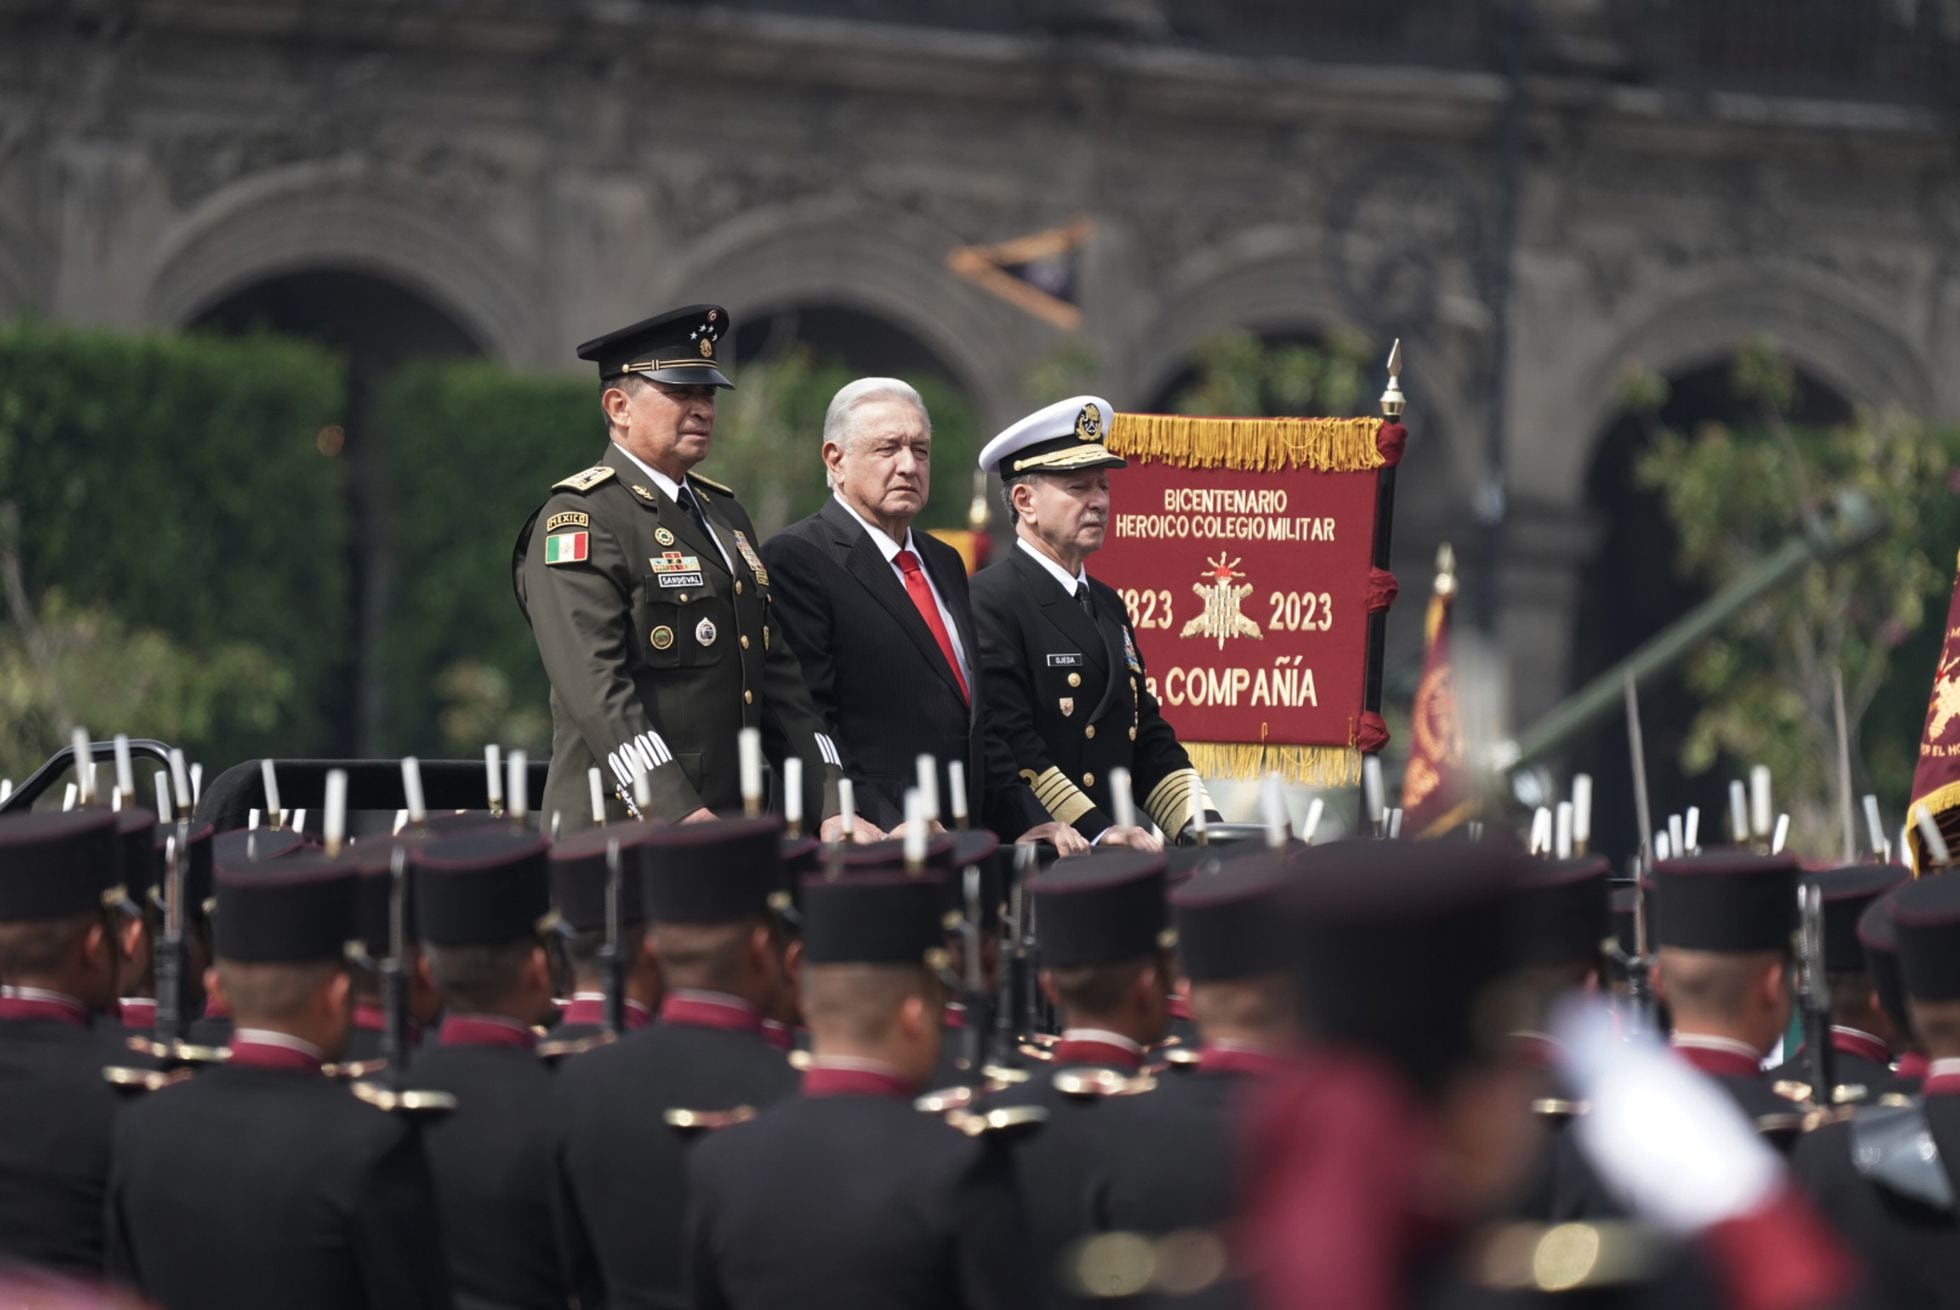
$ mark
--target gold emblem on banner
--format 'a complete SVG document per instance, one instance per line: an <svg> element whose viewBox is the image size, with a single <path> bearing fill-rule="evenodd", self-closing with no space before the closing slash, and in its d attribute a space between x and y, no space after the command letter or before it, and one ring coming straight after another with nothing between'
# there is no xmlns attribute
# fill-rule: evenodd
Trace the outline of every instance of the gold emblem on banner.
<svg viewBox="0 0 1960 1310"><path fill-rule="evenodd" d="M1184 625L1180 637L1196 636L1216 640L1220 651L1228 638L1243 636L1257 639L1264 636L1259 624L1241 612L1242 602L1255 591L1251 585L1235 586L1235 581L1246 576L1237 570L1240 559L1230 559L1222 552L1217 558L1208 560L1205 575L1210 581L1193 584L1193 590L1204 603L1204 611Z"/></svg>
<svg viewBox="0 0 1960 1310"><path fill-rule="evenodd" d="M1058 700L1060 712L1064 717L1072 716L1075 705L1075 699L1072 697L1063 697Z"/></svg>
<svg viewBox="0 0 1960 1310"><path fill-rule="evenodd" d="M1960 719L1960 653L1944 659L1935 674L1932 708L1923 739L1925 743L1938 743L1943 739L1956 719Z"/></svg>

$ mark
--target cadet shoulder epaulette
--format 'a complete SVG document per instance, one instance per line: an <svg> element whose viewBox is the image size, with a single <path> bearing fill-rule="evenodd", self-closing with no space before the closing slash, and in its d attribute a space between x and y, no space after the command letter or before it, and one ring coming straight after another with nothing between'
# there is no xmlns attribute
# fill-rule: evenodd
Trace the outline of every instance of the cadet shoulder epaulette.
<svg viewBox="0 0 1960 1310"><path fill-rule="evenodd" d="M323 1064L321 1073L329 1078L344 1079L358 1079L367 1078L379 1073L386 1068L387 1063L385 1059L377 1058L366 1061L352 1061Z"/></svg>
<svg viewBox="0 0 1960 1310"><path fill-rule="evenodd" d="M950 1111L969 1109L977 1097L975 1089L965 1086L955 1086L923 1094L914 1100L915 1108L925 1113L944 1114Z"/></svg>
<svg viewBox="0 0 1960 1310"><path fill-rule="evenodd" d="M972 1111L958 1107L944 1112L945 1121L954 1128L970 1137L1034 1127L1047 1121L1048 1111L1042 1107L1030 1105L998 1108L982 1111Z"/></svg>
<svg viewBox="0 0 1960 1310"><path fill-rule="evenodd" d="M104 1079L117 1089L128 1092L150 1092L190 1079L193 1075L189 1069L183 1068L167 1071L120 1067L108 1067L103 1070Z"/></svg>
<svg viewBox="0 0 1960 1310"><path fill-rule="evenodd" d="M597 465L552 484L554 490L569 490L585 493L615 477L617 472L609 466Z"/></svg>
<svg viewBox="0 0 1960 1310"><path fill-rule="evenodd" d="M981 1072L986 1091L998 1091L1027 1082L1032 1075L1026 1070L1006 1065L989 1063L983 1066Z"/></svg>
<svg viewBox="0 0 1960 1310"><path fill-rule="evenodd" d="M1200 1052L1182 1046L1165 1049L1160 1051L1162 1062L1154 1067L1161 1069L1170 1069L1185 1073L1196 1069L1203 1063Z"/></svg>
<svg viewBox="0 0 1960 1310"><path fill-rule="evenodd" d="M756 1117L756 1109L751 1106L743 1105L720 1111L701 1111L678 1108L668 1109L663 1116L664 1122L670 1127L684 1131L712 1131L749 1121Z"/></svg>
<svg viewBox="0 0 1960 1310"><path fill-rule="evenodd" d="M617 1040L616 1035L604 1031L581 1038L546 1041L538 1043L536 1053L540 1059L550 1062L559 1060L610 1044Z"/></svg>
<svg viewBox="0 0 1960 1310"><path fill-rule="evenodd" d="M364 1081L354 1081L346 1084L350 1092L358 1099L376 1108L388 1113L431 1114L446 1113L457 1109L457 1100L452 1094L428 1090L404 1090L399 1092Z"/></svg>
<svg viewBox="0 0 1960 1310"><path fill-rule="evenodd" d="M786 1054L786 1060L793 1070L800 1072L807 1072L812 1062L812 1057L809 1051L801 1049L793 1049Z"/></svg>
<svg viewBox="0 0 1960 1310"><path fill-rule="evenodd" d="M1638 1224L1624 1221L1582 1221L1546 1225L1523 1223L1495 1225L1478 1234L1472 1242L1469 1264L1475 1282L1483 1288L1504 1291L1561 1292L1646 1281L1668 1248L1658 1234Z"/></svg>
<svg viewBox="0 0 1960 1310"><path fill-rule="evenodd" d="M186 1042L163 1042L132 1035L127 1040L128 1049L158 1060L179 1064L199 1065L221 1063L230 1060L229 1048L197 1045Z"/></svg>
<svg viewBox="0 0 1960 1310"><path fill-rule="evenodd" d="M1589 1103L1581 1100L1553 1097L1541 1097L1533 1100L1530 1107L1532 1113L1537 1116L1556 1119L1572 1118L1586 1115L1589 1111Z"/></svg>
<svg viewBox="0 0 1960 1310"><path fill-rule="evenodd" d="M1772 1091L1790 1101L1806 1105L1812 1102L1815 1092L1809 1083L1791 1079L1780 1079L1771 1084ZM1841 1105L1863 1101L1869 1094L1869 1089L1861 1084L1838 1084L1833 1088L1832 1099L1834 1104Z"/></svg>
<svg viewBox="0 0 1960 1310"><path fill-rule="evenodd" d="M1023 1058L1046 1062L1051 1062L1054 1058L1052 1051L1043 1046L1023 1041L1018 1048L1018 1052Z"/></svg>
<svg viewBox="0 0 1960 1310"><path fill-rule="evenodd" d="M1158 1083L1147 1071L1131 1078L1111 1069L1078 1070L1064 1069L1053 1074L1053 1086L1064 1095L1079 1099L1097 1099L1117 1096L1136 1095L1153 1090Z"/></svg>
<svg viewBox="0 0 1960 1310"><path fill-rule="evenodd" d="M691 472L687 474L689 480L696 483L709 490L730 498L734 498L736 494L731 488L721 483L695 472Z"/></svg>

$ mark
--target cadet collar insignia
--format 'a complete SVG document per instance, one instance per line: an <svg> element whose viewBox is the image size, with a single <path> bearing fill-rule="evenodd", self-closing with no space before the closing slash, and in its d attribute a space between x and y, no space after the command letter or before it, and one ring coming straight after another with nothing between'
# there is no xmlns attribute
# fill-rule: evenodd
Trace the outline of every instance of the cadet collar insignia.
<svg viewBox="0 0 1960 1310"><path fill-rule="evenodd" d="M1081 440L1087 442L1101 442L1103 437L1100 411L1096 405L1084 405L1078 415L1074 429L1076 436Z"/></svg>
<svg viewBox="0 0 1960 1310"><path fill-rule="evenodd" d="M655 495L651 490L641 484L636 483L631 485L631 490L643 500L650 503L654 501Z"/></svg>
<svg viewBox="0 0 1960 1310"><path fill-rule="evenodd" d="M656 542L662 546L672 546L676 544L675 534L664 526L660 526L655 529L654 535Z"/></svg>

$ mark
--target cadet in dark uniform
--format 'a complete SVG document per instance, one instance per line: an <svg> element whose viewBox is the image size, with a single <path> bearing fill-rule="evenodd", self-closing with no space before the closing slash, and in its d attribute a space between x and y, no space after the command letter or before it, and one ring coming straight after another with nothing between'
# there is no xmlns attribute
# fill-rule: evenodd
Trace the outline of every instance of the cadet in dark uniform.
<svg viewBox="0 0 1960 1310"><path fill-rule="evenodd" d="M1875 997L1874 984L1858 934L1858 921L1871 904L1909 878L1904 866L1866 864L1806 874L1803 882L1820 887L1823 916L1824 960L1831 1001L1831 1040L1836 1103L1870 1100L1892 1088L1893 1050L1901 1037ZM1801 1044L1791 1056L1766 1074L1774 1090L1793 1099L1808 1100L1812 1095L1808 1058Z"/></svg>
<svg viewBox="0 0 1960 1310"><path fill-rule="evenodd" d="M1170 894L1180 967L1191 984L1191 999L1202 1044L1156 1075L1156 1087L1147 1094L1108 1098L1096 1110L1104 1139L1133 1146L1103 1154L1093 1207L1097 1227L1156 1235L1222 1224L1236 1214L1242 1194L1237 1151L1252 1092L1281 1067L1300 1042L1289 968L1291 943L1283 921L1281 895L1287 882L1301 873L1285 852L1258 851L1219 864L1188 879Z"/></svg>
<svg viewBox="0 0 1960 1310"><path fill-rule="evenodd" d="M550 1157L547 1136L552 1075L536 1054L536 1028L553 1011L551 971L541 936L551 923L545 840L539 835L502 829L419 843L410 859L418 928L445 1010L436 1045L412 1059L412 1084L454 1096L456 1109L431 1120L422 1131L435 1182L452 1285L464 1305L563 1308L570 1298L552 1222Z"/></svg>
<svg viewBox="0 0 1960 1310"><path fill-rule="evenodd" d="M115 1047L114 1062L121 1062L128 1053L127 1036L148 1038L153 1028L155 1003L149 899L161 876L161 861L154 844L156 817L151 810L127 806L116 814L121 859L119 880L126 891L117 928L122 959L121 990L117 1010L120 1025L100 1025Z"/></svg>
<svg viewBox="0 0 1960 1310"><path fill-rule="evenodd" d="M1670 1009L1676 1053L1722 1086L1759 1128L1787 1148L1801 1122L1801 1106L1773 1091L1763 1075L1760 1063L1788 1026L1792 1003L1790 984L1793 934L1797 925L1797 862L1789 855L1766 856L1735 849L1657 863L1657 992Z"/></svg>
<svg viewBox="0 0 1960 1310"><path fill-rule="evenodd" d="M380 966L391 952L392 864L396 850L414 850L416 842L409 839L374 837L355 843L345 860L357 870L356 909L360 957L353 971L354 1006L350 1031L340 1064L346 1073L361 1077L379 1071L387 1019L382 996ZM404 945L408 956L406 976L408 1023L404 1038L412 1048L420 1045L424 1031L439 1016L442 1004L418 941L414 896L409 895L404 902Z"/></svg>
<svg viewBox="0 0 1960 1310"><path fill-rule="evenodd" d="M513 582L552 686L553 749L542 808L566 833L592 825L587 769L600 767L609 789L608 819L623 817L635 776L646 772L652 796L650 819L674 823L740 805L738 728L758 727L771 760L796 755L804 761L804 813L833 819L840 758L816 714L797 663L771 612L770 582L753 525L732 491L691 471L710 451L716 389L732 386L717 365L717 347L730 328L725 310L705 305L674 311L584 343L577 354L598 364L611 440L599 464L560 482L520 531L513 559Z"/></svg>
<svg viewBox="0 0 1960 1310"><path fill-rule="evenodd" d="M350 984L343 951L355 932L353 872L311 855L216 874L215 954L235 1022L227 1061L125 1107L117 1127L108 1203L108 1270L168 1310L253 1310L273 1303L289 1310L449 1306L433 1186L412 1123L362 1101L362 1089L322 1077L322 1063L340 1053L347 1031Z"/></svg>
<svg viewBox="0 0 1960 1310"><path fill-rule="evenodd" d="M558 1071L552 1130L559 1221L582 1302L616 1310L684 1305L681 1266L686 1152L704 1136L794 1092L797 1077L782 1053L762 1039L761 1024L784 984L781 955L770 920L772 899L783 891L781 827L771 820L732 820L660 829L648 838L644 892L650 939L667 987L656 1024L568 1060Z"/></svg>
<svg viewBox="0 0 1960 1310"><path fill-rule="evenodd" d="M1057 862L1027 883L1039 937L1039 985L1059 1010L1064 1026L1060 1038L1030 1070L1030 1079L987 1098L988 1108L1038 1107L1045 1113L1045 1123L1010 1144L1017 1190L1032 1240L1030 1259L1043 1298L1065 1301L1062 1262L1071 1245L1099 1224L1093 1202L1107 1151L1136 1148L1136 1143L1116 1144L1101 1119L1102 1100L1146 1087L1144 1051L1165 1032L1172 975L1163 854L1109 849Z"/></svg>
<svg viewBox="0 0 1960 1310"><path fill-rule="evenodd" d="M1891 1308L1960 1306L1960 1228L1955 1199L1960 1192L1960 879L1943 874L1914 881L1898 891L1892 905L1903 975L1913 1019L1932 1061L1921 1095L1895 1104L1860 1105L1851 1119L1814 1130L1799 1144L1793 1162L1799 1177L1828 1218L1862 1258L1871 1303Z"/></svg>
<svg viewBox="0 0 1960 1310"><path fill-rule="evenodd" d="M105 1043L89 1030L92 1016L109 1014L117 993L118 962L111 917L104 897L120 898L116 820L105 810L80 810L69 813L29 813L0 820L0 1045L0 1181L0 1259L79 1274L99 1273L103 1259L103 1205L117 1097L104 1079Z"/></svg>
<svg viewBox="0 0 1960 1310"><path fill-rule="evenodd" d="M944 891L931 873L899 867L806 880L803 891L806 957L801 987L812 1034L812 1058L799 1095L704 1141L689 1162L688 1276L691 1304L699 1310L767 1310L781 1306L873 1310L920 1307L1021 1309L1032 1303L1025 1235L998 1139L1031 1114L979 1116L959 1111L960 1128L912 1103L934 1066L939 1047Z"/></svg>
<svg viewBox="0 0 1960 1310"><path fill-rule="evenodd" d="M979 456L982 470L1000 473L1014 517L1016 547L977 575L970 586L983 670L995 728L1042 807L1092 841L1155 848L1158 840L1142 829L1114 830L1107 782L1111 767L1129 768L1138 804L1170 838L1184 831L1196 805L1218 820L1203 785L1152 696L1130 618L1115 590L1085 574L1084 562L1103 545L1111 509L1107 470L1126 466L1103 445L1114 412L1106 401L1083 395L1046 407L994 437Z"/></svg>
<svg viewBox="0 0 1960 1310"><path fill-rule="evenodd" d="M653 829L641 824L610 825L576 834L553 844L550 855L553 900L563 924L573 932L568 944L574 973L574 991L550 1035L550 1046L561 1055L606 1033L605 982L599 954L606 940L608 871L608 844L619 843L621 864L619 945L626 954L624 1020L626 1031L636 1031L651 1022L661 994L658 966L645 946L646 926L643 895L646 842Z"/></svg>
<svg viewBox="0 0 1960 1310"><path fill-rule="evenodd" d="M1890 913L1896 891L1876 898L1860 916L1857 933L1877 1001L1896 1035L1895 1058L1890 1078L1878 1094L1918 1092L1929 1062L1913 1026L1908 1007L1898 953L1896 929Z"/></svg>

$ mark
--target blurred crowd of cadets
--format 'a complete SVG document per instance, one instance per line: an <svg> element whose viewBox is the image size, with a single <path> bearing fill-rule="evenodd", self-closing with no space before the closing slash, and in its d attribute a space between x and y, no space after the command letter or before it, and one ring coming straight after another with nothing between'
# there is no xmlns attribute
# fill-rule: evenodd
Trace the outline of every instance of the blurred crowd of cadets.
<svg viewBox="0 0 1960 1310"><path fill-rule="evenodd" d="M472 756L485 739L542 747L550 731L545 687L530 637L509 597L506 536L555 479L596 457L601 436L591 387L581 378L520 375L484 361L427 361L402 366L379 389L362 464L384 508L375 531L384 594L364 601L377 626L364 655L352 639L356 557L343 362L321 347L280 337L122 336L22 321L0 328L0 776L20 777L41 762L73 722L116 722L212 761L332 753L335 726L359 711L353 680L373 681L370 752ZM1712 592L1789 535L1806 508L1853 484L1886 509L1891 528L1871 550L1805 575L1700 648L1683 672L1698 708L1676 765L1690 775L1723 778L1739 759L1771 764L1792 815L1797 850L1835 846L1831 674L1843 669L1858 790L1905 794L1940 636L1927 604L1945 594L1960 536L1960 432L1929 429L1904 415L1863 413L1830 428L1797 424L1794 367L1766 340L1739 351L1729 381L1748 418L1679 432L1661 422L1668 383L1632 369L1619 402L1644 420L1644 452L1633 462L1635 494L1657 497L1674 536L1675 559L1654 561ZM800 346L748 366L721 408L711 472L738 487L764 535L814 510L826 494L814 445L825 405L851 371ZM1357 332L1289 343L1231 331L1203 344L1168 407L1193 414L1366 413L1372 344ZM917 377L934 417L936 469L928 525L963 524L978 433L971 403L949 382ZM1024 379L1036 399L1097 375L1101 361L1064 347Z"/></svg>

